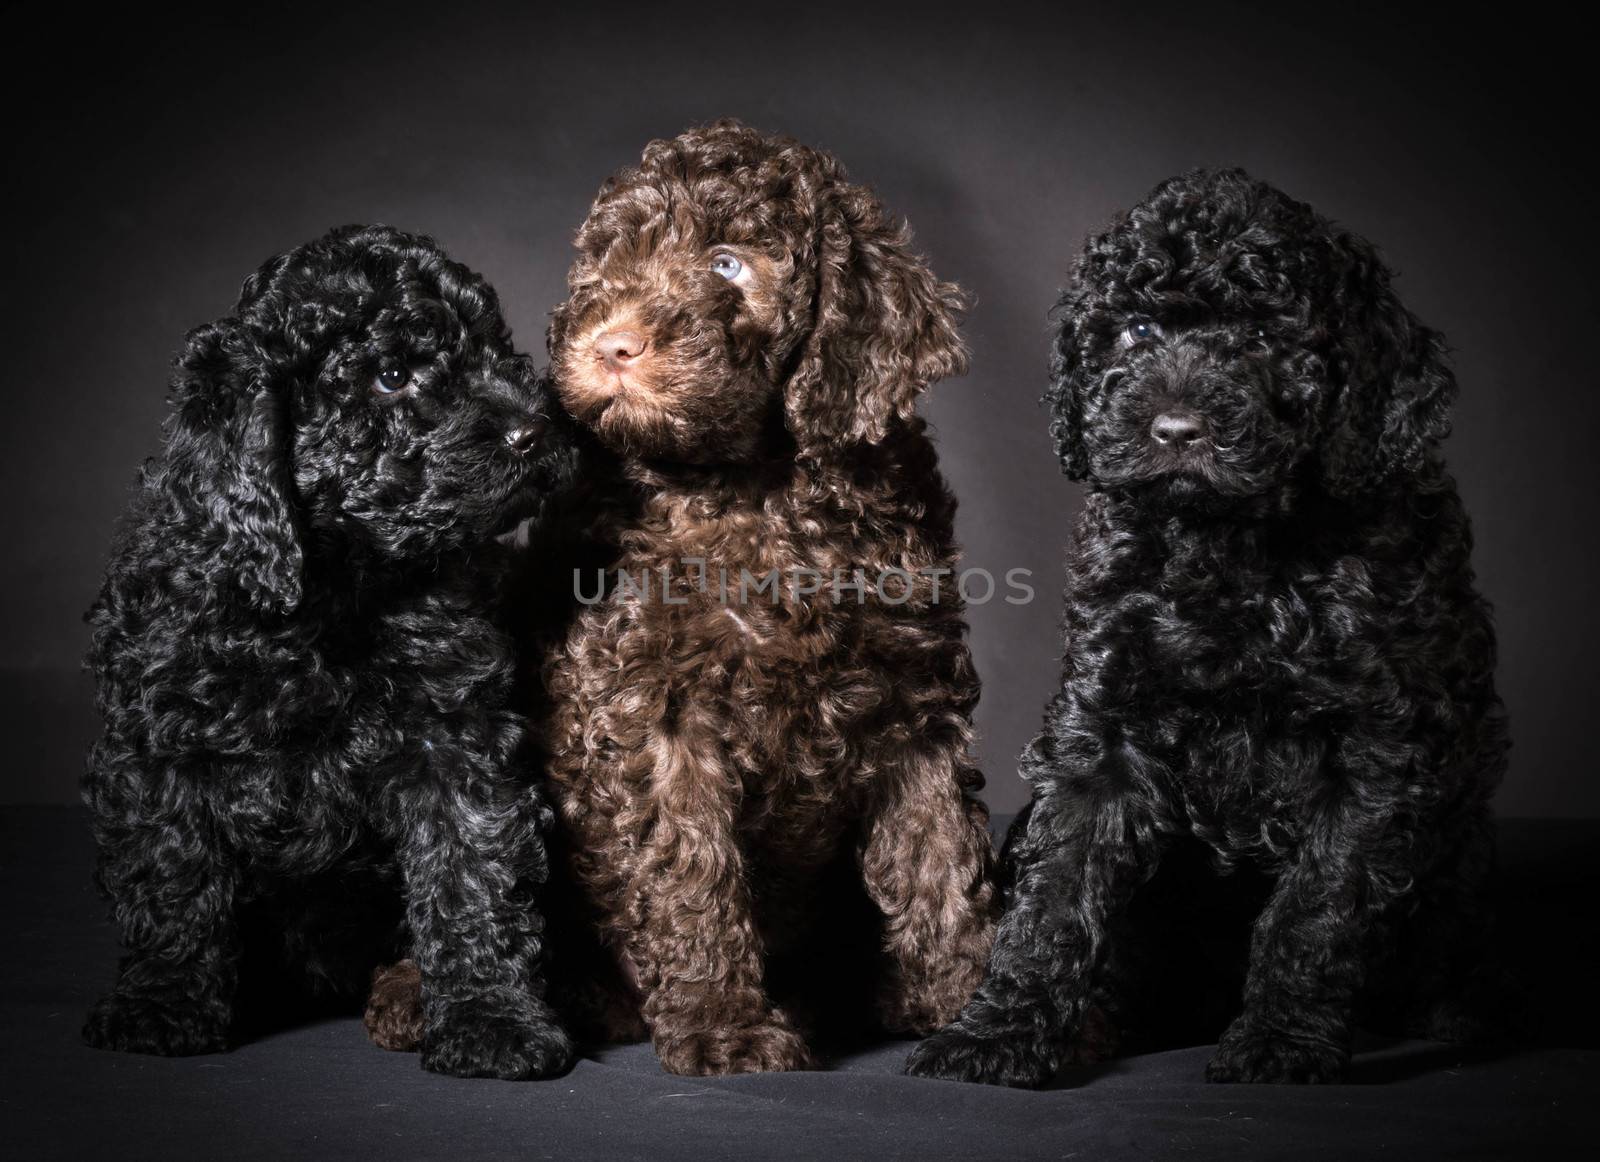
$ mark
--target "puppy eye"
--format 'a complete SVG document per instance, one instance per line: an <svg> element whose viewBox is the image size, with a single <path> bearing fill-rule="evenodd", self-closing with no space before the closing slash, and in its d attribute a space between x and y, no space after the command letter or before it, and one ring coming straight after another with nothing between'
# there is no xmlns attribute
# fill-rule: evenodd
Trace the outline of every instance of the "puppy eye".
<svg viewBox="0 0 1600 1162"><path fill-rule="evenodd" d="M390 395L400 392L410 385L412 374L409 368L388 366L381 370L371 383L373 391L381 395Z"/></svg>
<svg viewBox="0 0 1600 1162"><path fill-rule="evenodd" d="M712 257L709 267L712 271L728 281L736 281L745 269L743 264L736 256L726 252L719 252Z"/></svg>
<svg viewBox="0 0 1600 1162"><path fill-rule="evenodd" d="M1121 336L1125 347L1131 348L1142 343L1158 340L1162 334L1160 327L1154 321L1146 320L1136 320L1127 326Z"/></svg>

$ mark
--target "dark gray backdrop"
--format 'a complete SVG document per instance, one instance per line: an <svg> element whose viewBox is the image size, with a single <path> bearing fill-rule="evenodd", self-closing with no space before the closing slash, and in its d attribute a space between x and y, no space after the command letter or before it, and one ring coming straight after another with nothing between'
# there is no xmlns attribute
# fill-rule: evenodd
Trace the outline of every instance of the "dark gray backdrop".
<svg viewBox="0 0 1600 1162"><path fill-rule="evenodd" d="M636 11L614 2L554 12L441 5L407 16L399 6L258 9L181 22L60 12L48 33L13 33L7 75L13 195L5 289L3 612L4 801L69 801L91 727L80 620L136 463L156 448L168 358L187 327L227 310L244 275L267 256L344 221L375 220L430 232L496 284L523 345L542 353L546 311L561 297L570 236L605 173L635 158L645 141L726 114L830 148L910 221L937 270L973 292L971 375L936 386L926 402L961 509L968 565L1033 570L1036 602L972 609L972 641L986 688L979 716L991 803L1011 811L1024 797L1013 765L1056 678L1059 551L1078 506L1077 491L1058 476L1038 406L1046 348L1045 312L1083 235L1169 174L1197 164L1240 163L1377 241L1398 271L1405 301L1452 339L1464 392L1448 453L1476 522L1481 584L1497 605L1516 750L1501 805L1506 814L1600 815L1591 757L1595 455L1600 423L1590 359L1597 243L1582 172L1592 148L1586 65L1554 12L1438 8L1439 18L1342 5L1266 14L1236 5L871 6L660 5Z"/></svg>

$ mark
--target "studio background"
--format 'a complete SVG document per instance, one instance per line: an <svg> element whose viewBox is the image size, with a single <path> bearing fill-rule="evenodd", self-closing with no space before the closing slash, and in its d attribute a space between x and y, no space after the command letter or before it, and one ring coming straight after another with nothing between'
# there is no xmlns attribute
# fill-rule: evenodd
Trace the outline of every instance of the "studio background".
<svg viewBox="0 0 1600 1162"><path fill-rule="evenodd" d="M82 621L138 463L158 448L168 362L187 328L228 311L244 276L267 257L346 221L380 221L428 233L495 283L520 344L542 358L547 311L563 297L572 234L605 174L636 159L645 141L727 114L830 150L910 223L936 271L970 291L971 374L936 385L924 402L961 507L959 528L968 567L1032 570L1035 602L973 607L971 641L985 689L978 717L990 804L1011 812L1027 797L1014 765L1057 681L1060 559L1080 495L1058 472L1037 401L1045 382L1046 313L1084 236L1171 174L1199 164L1240 164L1377 242L1396 271L1402 300L1451 340L1462 391L1447 455L1476 524L1479 583L1496 606L1515 749L1499 808L1507 815L1600 816L1600 782L1591 777L1592 660L1597 642L1595 466L1600 410L1591 364L1597 243L1584 176L1591 132L1579 47L1552 15L1458 6L1441 25L1430 11L1230 5L879 6L860 4L528 7L262 6L176 23L124 15L81 19L13 39L6 81L13 197L4 292L3 645L0 699L10 758L0 774L0 802L72 802L93 722Z"/></svg>

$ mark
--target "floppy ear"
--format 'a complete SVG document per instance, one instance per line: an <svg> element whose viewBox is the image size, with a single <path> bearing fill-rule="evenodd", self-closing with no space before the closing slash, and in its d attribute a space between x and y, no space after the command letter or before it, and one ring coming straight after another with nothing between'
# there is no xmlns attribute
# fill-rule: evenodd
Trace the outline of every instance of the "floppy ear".
<svg viewBox="0 0 1600 1162"><path fill-rule="evenodd" d="M1050 432L1056 444L1060 467L1070 480L1082 480L1088 473L1087 453L1083 441L1084 420L1083 406L1086 359L1080 344L1079 324L1083 304L1074 290L1067 290L1051 313L1057 325L1050 363L1050 384L1043 399L1050 410Z"/></svg>
<svg viewBox="0 0 1600 1162"><path fill-rule="evenodd" d="M292 501L286 367L270 357L235 318L192 331L178 362L171 396L176 410L169 462L169 487L186 498L201 523L206 546L253 606L266 613L291 613L302 594L303 553Z"/></svg>
<svg viewBox="0 0 1600 1162"><path fill-rule="evenodd" d="M1090 377L1098 373L1094 364L1096 337L1091 326L1096 311L1104 312L1102 287L1119 284L1122 268L1131 260L1117 238L1126 217L1102 234L1091 236L1073 266L1068 285L1049 314L1055 328L1050 361L1050 382L1042 400L1050 408L1050 432L1055 442L1061 469L1070 480L1079 481L1087 476L1089 468L1084 436L1086 424L1085 407Z"/></svg>
<svg viewBox="0 0 1600 1162"><path fill-rule="evenodd" d="M785 391L786 419L804 457L816 458L841 445L881 442L895 421L912 417L916 395L934 381L966 371L967 353L956 328L965 305L959 287L938 281L924 262L910 251L908 229L889 221L875 198L862 187L839 186L821 195L816 317L814 327Z"/></svg>
<svg viewBox="0 0 1600 1162"><path fill-rule="evenodd" d="M1355 496L1395 476L1413 475L1422 469L1428 449L1438 444L1450 431L1450 409L1458 388L1440 335L1422 324L1402 306L1390 287L1388 271L1369 244L1346 234L1333 238L1334 251L1342 258L1340 284L1333 288L1334 302L1344 305L1330 365L1330 379L1335 393L1321 452L1324 484L1333 495Z"/></svg>

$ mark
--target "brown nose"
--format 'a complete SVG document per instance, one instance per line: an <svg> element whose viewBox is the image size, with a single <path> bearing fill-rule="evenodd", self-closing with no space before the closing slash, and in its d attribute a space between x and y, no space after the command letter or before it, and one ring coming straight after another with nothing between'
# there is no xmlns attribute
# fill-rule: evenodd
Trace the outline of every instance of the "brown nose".
<svg viewBox="0 0 1600 1162"><path fill-rule="evenodd" d="M596 353L612 371L620 371L626 368L643 353L646 347L646 341L640 333L632 330L612 330L599 335L594 343Z"/></svg>

